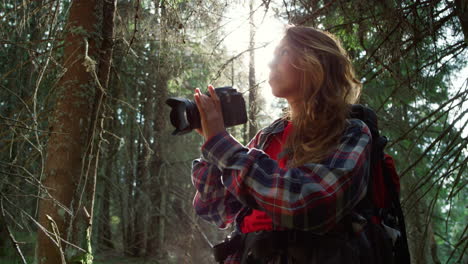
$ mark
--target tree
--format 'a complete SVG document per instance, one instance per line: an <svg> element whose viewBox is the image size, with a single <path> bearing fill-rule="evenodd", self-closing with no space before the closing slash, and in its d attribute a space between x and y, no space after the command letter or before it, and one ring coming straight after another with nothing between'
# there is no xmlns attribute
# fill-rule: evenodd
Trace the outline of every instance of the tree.
<svg viewBox="0 0 468 264"><path fill-rule="evenodd" d="M72 3L68 20L65 40L64 59L64 66L67 70L58 84L59 90L56 107L52 123L53 129L48 144L45 172L46 176L42 183L46 189L40 202L39 218L40 230L38 234L37 263L60 263L69 262L92 263L91 239L96 173L99 151L99 138L98 133L101 119L102 107L102 101L108 81L110 62L112 51L113 14L115 9L115 1L104 3L104 16L106 20L103 27L102 56L99 62L98 74L95 66L98 55L96 24L98 19L95 9L99 6L97 1L77 1Z"/></svg>
<svg viewBox="0 0 468 264"><path fill-rule="evenodd" d="M109 84L111 77L111 70L114 42L114 33L115 17L117 2L116 0L102 2L103 4L102 48L101 46L102 55L100 61L98 75L99 73L99 82L107 93L110 93ZM109 184L112 180L111 174L113 166L111 159L115 156L116 148L115 144L112 144L111 148L105 157L108 158L105 169L104 179L99 178L100 181L103 188L102 195L102 220L96 231L101 231L97 245L106 248L113 248L111 228L110 225L111 218L110 211L110 189ZM107 120L107 129L111 131L117 126L116 121L116 116L114 115L111 120ZM103 93L101 93L96 97L100 100L102 100Z"/></svg>

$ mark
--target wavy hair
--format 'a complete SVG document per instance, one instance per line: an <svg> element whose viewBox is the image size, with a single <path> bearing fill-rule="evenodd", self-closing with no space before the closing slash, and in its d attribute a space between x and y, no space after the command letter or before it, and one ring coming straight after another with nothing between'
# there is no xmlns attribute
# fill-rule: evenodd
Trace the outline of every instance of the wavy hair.
<svg viewBox="0 0 468 264"><path fill-rule="evenodd" d="M293 26L286 29L285 38L292 51L292 66L300 71L300 87L302 98L298 113L294 113L294 118L289 110L285 117L292 121L294 129L284 145L291 160L287 167L297 167L309 162L317 163L324 160L338 145L341 137L346 127L346 120L349 116L350 110L350 105L358 101L362 85L360 81L356 79L352 65L347 53L342 47L340 41L330 33L312 28L300 26Z"/></svg>

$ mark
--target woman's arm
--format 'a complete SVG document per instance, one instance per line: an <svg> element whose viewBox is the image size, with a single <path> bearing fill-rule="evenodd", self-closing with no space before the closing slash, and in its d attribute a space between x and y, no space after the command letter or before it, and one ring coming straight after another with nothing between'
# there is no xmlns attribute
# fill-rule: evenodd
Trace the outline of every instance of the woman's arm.
<svg viewBox="0 0 468 264"><path fill-rule="evenodd" d="M352 120L336 151L323 164L309 163L297 168L287 169L280 169L276 161L269 158L263 151L253 148L245 148L226 132L219 133L206 142L202 149L203 158L215 165L222 171L223 184L227 190L246 206L265 211L271 217L275 224L288 228L307 230L321 234L331 229L343 216L347 215L366 194L369 169L371 136L368 128L361 120Z"/></svg>
<svg viewBox="0 0 468 264"><path fill-rule="evenodd" d="M236 215L242 207L242 204L222 185L221 178L221 171L214 165L207 162L202 159L193 160L192 167L192 182L197 191L193 201L193 205L197 214L204 219L215 224L220 228L224 228L234 221Z"/></svg>
<svg viewBox="0 0 468 264"><path fill-rule="evenodd" d="M192 183L196 189L196 193L193 201L193 205L197 214L204 219L215 224L220 228L225 228L234 221L237 214L244 207L242 203L238 201L236 197L226 189L222 183L222 173L217 166L208 162L202 158L194 160L192 164ZM247 145L250 147L255 147L259 134Z"/></svg>

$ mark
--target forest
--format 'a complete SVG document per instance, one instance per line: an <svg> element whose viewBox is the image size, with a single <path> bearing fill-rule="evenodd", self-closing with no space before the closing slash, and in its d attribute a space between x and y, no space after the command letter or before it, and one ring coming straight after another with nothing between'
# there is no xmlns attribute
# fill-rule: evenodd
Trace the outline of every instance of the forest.
<svg viewBox="0 0 468 264"><path fill-rule="evenodd" d="M193 99L194 88L233 86L243 95L247 105L248 123L226 129L243 144L247 144L257 131L279 117L287 104L284 100L270 97L268 82L262 71L268 71L264 52L272 52L286 25L304 25L331 32L339 37L352 62L363 87L360 103L370 107L378 114L381 133L389 139L386 151L394 157L401 182L401 202L406 221L408 240L412 264L468 263L468 168L468 88L468 1L462 0L250 0L33 0L0 0L0 264L7 264L214 263L211 247L225 237L232 229L221 230L197 216L192 205L195 189L191 181L192 160L199 158L204 139L194 132L174 137L166 100L170 97ZM262 32L263 25L275 25L275 31Z"/></svg>

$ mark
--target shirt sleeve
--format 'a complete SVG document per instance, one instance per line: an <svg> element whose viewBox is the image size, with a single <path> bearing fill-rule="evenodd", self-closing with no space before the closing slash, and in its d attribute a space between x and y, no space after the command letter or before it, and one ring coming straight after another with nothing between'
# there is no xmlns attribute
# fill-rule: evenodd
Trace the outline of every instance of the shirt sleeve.
<svg viewBox="0 0 468 264"><path fill-rule="evenodd" d="M234 221L236 216L244 206L222 183L222 172L215 164L211 163L202 157L202 158L194 160L192 163L192 183L196 189L196 193L193 201L193 205L197 215L221 228L226 228ZM259 132L256 137L247 145L252 147L256 145L260 133ZM201 147L203 148L210 139Z"/></svg>
<svg viewBox="0 0 468 264"><path fill-rule="evenodd" d="M344 133L336 150L322 163L308 163L297 168L283 169L279 167L277 161L271 159L263 151L253 148L247 148L238 143L228 132L223 132L215 136L205 143L202 149L202 157L217 167L221 171L222 183L225 187L235 198L246 206L256 209L265 211L272 219L275 224L286 228L304 230L322 234L327 232L346 215L350 213L357 204L366 194L370 159L371 135L367 126L361 120L352 120Z"/></svg>

